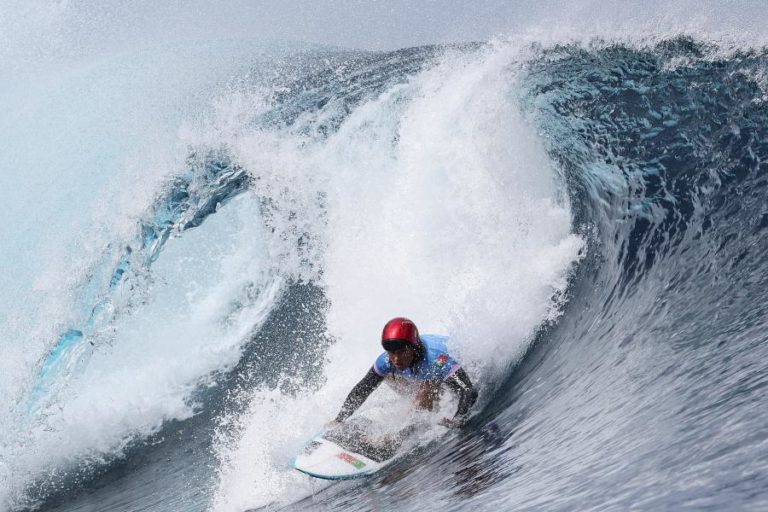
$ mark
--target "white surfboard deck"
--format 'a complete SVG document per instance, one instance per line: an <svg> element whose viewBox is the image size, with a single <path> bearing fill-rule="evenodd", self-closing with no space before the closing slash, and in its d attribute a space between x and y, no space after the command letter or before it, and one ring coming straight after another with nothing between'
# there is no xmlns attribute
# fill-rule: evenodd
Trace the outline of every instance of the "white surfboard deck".
<svg viewBox="0 0 768 512"><path fill-rule="evenodd" d="M292 461L292 466L299 471L316 478L335 480L353 479L372 475L393 462L412 448L414 439L413 434L417 431L425 428L424 422L409 422L404 426L391 422L383 424L362 416L353 416L339 426L316 435L306 444L304 448Z"/></svg>
<svg viewBox="0 0 768 512"><path fill-rule="evenodd" d="M377 462L363 455L344 448L332 441L324 438L321 433L313 438L297 456L292 460L292 466L299 471L313 477L322 479L335 480L353 479L371 475L389 463L393 459L388 459L381 462Z"/></svg>

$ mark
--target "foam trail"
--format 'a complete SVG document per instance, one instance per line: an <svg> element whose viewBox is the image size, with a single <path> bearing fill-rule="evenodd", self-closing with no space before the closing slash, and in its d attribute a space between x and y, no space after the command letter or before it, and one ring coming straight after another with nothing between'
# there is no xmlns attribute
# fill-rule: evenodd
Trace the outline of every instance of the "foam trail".
<svg viewBox="0 0 768 512"><path fill-rule="evenodd" d="M289 502L312 491L304 477L287 469L288 462L307 435L334 416L347 391L363 375L379 351L376 338L385 319L402 313L416 319L423 331L453 334L452 346L479 384L486 387L523 353L537 324L557 314L552 295L564 289L569 267L578 257L583 241L570 233L570 213L558 192L557 179L535 135L515 104L513 50L502 48L446 56L439 65L359 106L330 138L307 147L286 133L240 136L237 146L241 160L249 169L276 169L278 165L265 160L265 147L271 148L269 158L280 159L280 179L303 180L301 189L323 190L327 199L327 222L313 227L323 230L323 281L331 305L327 316L329 331L338 341L328 354L325 387L296 397L274 396L274 391L255 391L250 410L231 420L239 425L234 436L223 436L218 446L222 465L214 510L233 511L252 506Z"/></svg>

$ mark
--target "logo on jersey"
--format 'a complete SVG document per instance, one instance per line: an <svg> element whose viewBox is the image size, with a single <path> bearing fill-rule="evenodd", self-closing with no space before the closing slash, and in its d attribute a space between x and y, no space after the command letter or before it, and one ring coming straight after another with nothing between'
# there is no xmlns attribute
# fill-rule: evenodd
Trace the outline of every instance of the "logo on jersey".
<svg viewBox="0 0 768 512"><path fill-rule="evenodd" d="M337 454L337 457L353 466L357 469L363 468L366 464L353 456L345 452L340 452L342 453Z"/></svg>
<svg viewBox="0 0 768 512"><path fill-rule="evenodd" d="M449 358L446 354L442 354L436 359L435 364L436 368L441 368L448 362Z"/></svg>

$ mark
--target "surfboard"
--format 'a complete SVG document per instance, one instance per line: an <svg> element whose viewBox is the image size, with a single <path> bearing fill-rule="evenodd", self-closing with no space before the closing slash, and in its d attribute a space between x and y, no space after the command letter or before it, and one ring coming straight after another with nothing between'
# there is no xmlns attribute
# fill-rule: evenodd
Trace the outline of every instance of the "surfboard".
<svg viewBox="0 0 768 512"><path fill-rule="evenodd" d="M384 466L384 462L378 462L362 454L347 449L319 435L309 442L301 453L295 457L292 464L295 469L312 477L330 480L340 480L364 477L373 474Z"/></svg>
<svg viewBox="0 0 768 512"><path fill-rule="evenodd" d="M321 433L313 437L293 460L291 464L293 468L315 478L331 480L343 480L370 476L389 464L395 459L402 444L403 435L393 436L375 437L366 433L367 423L350 421L339 428Z"/></svg>

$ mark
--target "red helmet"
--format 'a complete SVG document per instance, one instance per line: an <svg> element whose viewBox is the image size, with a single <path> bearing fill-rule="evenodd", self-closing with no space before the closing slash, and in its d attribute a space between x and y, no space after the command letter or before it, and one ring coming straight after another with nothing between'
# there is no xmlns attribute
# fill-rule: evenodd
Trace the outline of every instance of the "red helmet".
<svg viewBox="0 0 768 512"><path fill-rule="evenodd" d="M397 351L409 345L416 347L420 345L418 330L416 326L411 320L402 317L398 317L387 322L383 329L381 342L386 351Z"/></svg>

